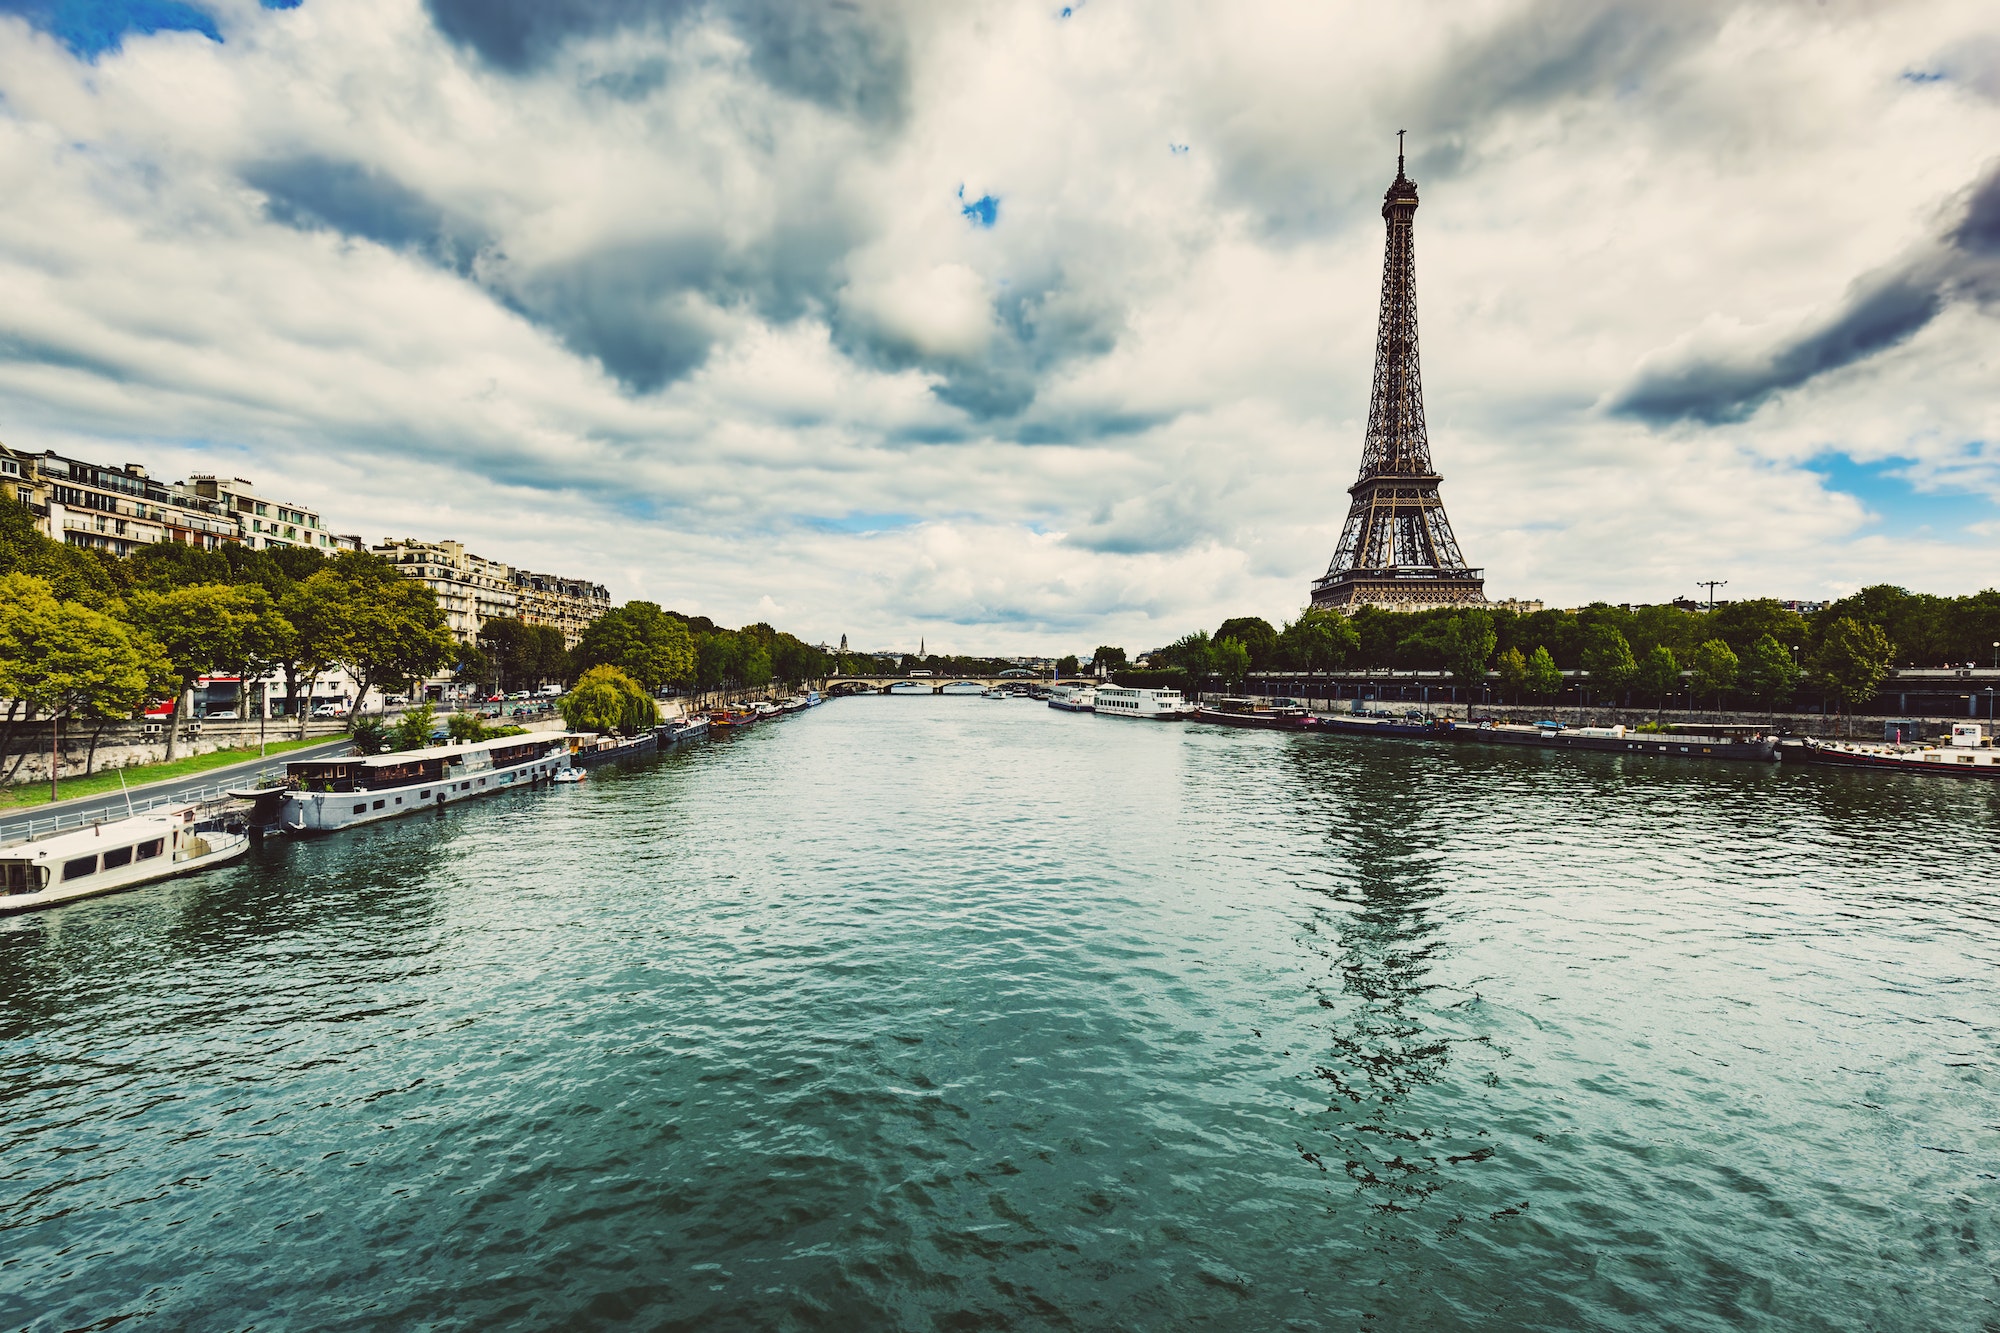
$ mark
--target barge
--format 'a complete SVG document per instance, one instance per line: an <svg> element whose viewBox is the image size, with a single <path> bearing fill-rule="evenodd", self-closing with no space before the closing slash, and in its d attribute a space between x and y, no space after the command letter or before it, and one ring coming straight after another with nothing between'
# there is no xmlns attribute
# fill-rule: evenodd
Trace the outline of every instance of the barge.
<svg viewBox="0 0 2000 1333"><path fill-rule="evenodd" d="M1797 742L1797 753L1808 762L1904 773L1921 773L2000 780L2000 749L1995 748L1977 723L1955 723L1950 738L1939 744L1874 744L1802 738Z"/></svg>
<svg viewBox="0 0 2000 1333"><path fill-rule="evenodd" d="M539 733L371 756L295 761L287 765L287 787L282 794L278 823L289 835L328 832L548 780L557 770L571 766L569 733Z"/></svg>
<svg viewBox="0 0 2000 1333"><path fill-rule="evenodd" d="M1679 758L1729 761L1776 762L1779 758L1776 740L1756 727L1713 724L1688 724L1661 732L1637 732L1621 725L1609 727L1569 727L1546 721L1533 726L1488 721L1451 728L1450 739L1469 742Z"/></svg>
<svg viewBox="0 0 2000 1333"><path fill-rule="evenodd" d="M1281 698L1267 702L1257 698L1223 698L1213 705L1197 704L1190 716L1194 721L1243 729L1305 731L1321 729L1321 721L1303 706L1288 698Z"/></svg>

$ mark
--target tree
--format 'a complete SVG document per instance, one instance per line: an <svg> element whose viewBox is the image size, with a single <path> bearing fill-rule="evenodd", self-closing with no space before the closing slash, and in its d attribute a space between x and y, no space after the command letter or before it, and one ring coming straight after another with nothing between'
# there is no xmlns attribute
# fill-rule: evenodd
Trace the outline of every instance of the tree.
<svg viewBox="0 0 2000 1333"><path fill-rule="evenodd" d="M1069 654L1059 659L1055 665L1057 676L1073 678L1081 674L1081 662L1075 654Z"/></svg>
<svg viewBox="0 0 2000 1333"><path fill-rule="evenodd" d="M561 631L554 626L526 623L515 617L500 617L486 621L480 631L480 643L502 690L511 691L537 687L566 674L567 658Z"/></svg>
<svg viewBox="0 0 2000 1333"><path fill-rule="evenodd" d="M1230 637L1215 641L1210 653L1214 672L1222 677L1226 688L1241 689L1251 668L1252 658L1248 647L1237 639Z"/></svg>
<svg viewBox="0 0 2000 1333"><path fill-rule="evenodd" d="M1546 702L1555 700L1560 694L1563 684L1562 674L1548 648L1544 646L1538 646L1527 664L1526 683L1529 696L1538 701Z"/></svg>
<svg viewBox="0 0 2000 1333"><path fill-rule="evenodd" d="M1662 713L1667 697L1681 686L1681 668L1672 649L1665 644L1659 644L1652 648L1638 668L1636 682L1642 697L1651 697L1656 705L1656 721Z"/></svg>
<svg viewBox="0 0 2000 1333"><path fill-rule="evenodd" d="M489 739L490 731L483 720L476 712L453 712L447 719L447 728L450 738L457 742L473 742Z"/></svg>
<svg viewBox="0 0 2000 1333"><path fill-rule="evenodd" d="M1584 649L1582 664L1594 687L1615 693L1630 683L1637 673L1637 664L1623 634L1608 623L1600 623L1591 630Z"/></svg>
<svg viewBox="0 0 2000 1333"><path fill-rule="evenodd" d="M358 696L348 718L352 731L370 691L395 681L418 681L429 677L451 660L455 646L432 592L421 584L401 577L389 561L348 551L299 586L310 590L317 611L326 617L331 661L346 669L356 682Z"/></svg>
<svg viewBox="0 0 2000 1333"><path fill-rule="evenodd" d="M698 666L697 646L685 623L665 613L654 603L636 600L606 613L588 625L570 656L571 671L580 678L595 666L613 665L651 694L696 679ZM765 679L770 678L767 654Z"/></svg>
<svg viewBox="0 0 2000 1333"><path fill-rule="evenodd" d="M1742 684L1755 701L1775 710L1780 703L1790 700L1797 690L1801 673L1791 652L1772 635L1766 634L1756 640L1744 654L1742 665Z"/></svg>
<svg viewBox="0 0 2000 1333"><path fill-rule="evenodd" d="M388 734L380 715L370 715L365 717L357 716L351 718L349 732L353 750L357 755L372 755L381 753L389 747Z"/></svg>
<svg viewBox="0 0 2000 1333"><path fill-rule="evenodd" d="M1894 646L1879 626L1845 617L1832 623L1825 632L1813 663L1815 671L1832 687L1839 699L1843 713L1854 703L1864 703L1873 698L1888 675L1894 658Z"/></svg>
<svg viewBox="0 0 2000 1333"><path fill-rule="evenodd" d="M1344 614L1320 608L1307 607L1281 631L1278 637L1278 656L1285 665L1309 672L1319 672L1339 669L1361 646L1360 636L1355 626Z"/></svg>
<svg viewBox="0 0 2000 1333"><path fill-rule="evenodd" d="M1715 696L1718 712L1722 707L1722 696L1736 685L1740 667L1739 658L1722 639L1709 639L1696 649L1690 662L1695 692Z"/></svg>
<svg viewBox="0 0 2000 1333"><path fill-rule="evenodd" d="M232 668L244 660L261 613L269 608L266 595L262 607L249 591L223 584L198 584L161 591L140 590L127 602L131 621L164 649L175 679L175 694L168 725L166 758L170 761L176 757L182 712L189 692L201 676Z"/></svg>
<svg viewBox="0 0 2000 1333"><path fill-rule="evenodd" d="M1125 668L1128 663L1127 652L1121 647L1099 646L1092 655L1097 673L1101 676L1108 676L1113 671Z"/></svg>
<svg viewBox="0 0 2000 1333"><path fill-rule="evenodd" d="M559 707L571 730L603 733L618 732L631 735L658 723L658 709L649 693L627 674L613 666L598 665L585 672L574 689L560 700Z"/></svg>
<svg viewBox="0 0 2000 1333"><path fill-rule="evenodd" d="M1517 701L1524 692L1527 684L1529 668L1528 662L1518 647L1510 647L1496 658L1495 664L1503 694L1512 694Z"/></svg>
<svg viewBox="0 0 2000 1333"><path fill-rule="evenodd" d="M1203 681L1215 672L1214 645L1205 631L1196 631L1151 654L1151 658L1154 668L1180 672L1186 678L1183 688L1191 695L1198 694Z"/></svg>
<svg viewBox="0 0 2000 1333"><path fill-rule="evenodd" d="M100 721L126 717L170 678L171 668L157 645L105 614L73 601L58 601L48 582L22 573L0 575L0 693L39 709L57 727L65 716L86 716ZM51 800L59 795L57 766L51 762Z"/></svg>
<svg viewBox="0 0 2000 1333"><path fill-rule="evenodd" d="M1265 671L1274 665L1279 635L1269 622L1259 617L1236 617L1225 620L1212 637L1216 644L1226 638L1233 638L1242 644L1248 654L1250 671Z"/></svg>
<svg viewBox="0 0 2000 1333"><path fill-rule="evenodd" d="M247 683L253 679L261 679L273 669L282 667L294 654L294 629L262 583L250 583L237 587L244 619L239 630L237 656L227 665L238 677L237 710L239 716L247 716Z"/></svg>
<svg viewBox="0 0 2000 1333"><path fill-rule="evenodd" d="M336 577L313 574L288 589L278 607L291 629L285 656L274 664L286 677L289 701L298 721L297 738L305 739L311 711L311 698L318 679L333 661L342 629L343 585ZM302 676L306 682L303 695L299 687Z"/></svg>
<svg viewBox="0 0 2000 1333"><path fill-rule="evenodd" d="M428 746L437 722L432 706L427 702L405 712L389 729L390 749L397 751L417 750Z"/></svg>
<svg viewBox="0 0 2000 1333"><path fill-rule="evenodd" d="M1484 611L1473 609L1455 615L1447 623L1445 634L1448 667L1454 678L1467 687L1476 687L1484 684L1488 662L1497 643L1492 616Z"/></svg>

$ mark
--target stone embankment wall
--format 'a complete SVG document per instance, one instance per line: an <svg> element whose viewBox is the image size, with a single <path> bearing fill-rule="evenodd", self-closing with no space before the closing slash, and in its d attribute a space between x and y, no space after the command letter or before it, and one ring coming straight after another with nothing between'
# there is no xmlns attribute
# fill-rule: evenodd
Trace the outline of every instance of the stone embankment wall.
<svg viewBox="0 0 2000 1333"><path fill-rule="evenodd" d="M93 769L101 771L159 762L165 759L166 739L163 727L157 734L147 735L148 723L131 722L106 725L98 738ZM15 783L49 781L50 728L46 722L16 726L8 753L0 763L0 780ZM183 756L249 746L253 751L259 742L259 722L253 720L202 722L200 732L182 738L177 753ZM86 727L65 723L60 732L61 778L83 776L90 754L92 732ZM263 738L272 744L297 738L296 720L273 719L266 723ZM308 739L330 739L344 732L343 721L321 720L308 722Z"/></svg>

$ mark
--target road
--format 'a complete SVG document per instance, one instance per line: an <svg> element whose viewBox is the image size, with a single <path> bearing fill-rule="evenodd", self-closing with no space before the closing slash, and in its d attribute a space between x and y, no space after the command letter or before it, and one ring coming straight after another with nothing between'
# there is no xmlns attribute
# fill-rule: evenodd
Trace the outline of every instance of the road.
<svg viewBox="0 0 2000 1333"><path fill-rule="evenodd" d="M172 800L184 793L219 794L220 788L252 782L263 769L282 774L286 762L332 755L346 750L350 740L342 735L318 745L305 747L264 758L254 758L178 778L131 787L129 794L134 808ZM0 844L16 841L30 835L85 825L97 819L122 817L126 811L127 792L113 792L0 814Z"/></svg>

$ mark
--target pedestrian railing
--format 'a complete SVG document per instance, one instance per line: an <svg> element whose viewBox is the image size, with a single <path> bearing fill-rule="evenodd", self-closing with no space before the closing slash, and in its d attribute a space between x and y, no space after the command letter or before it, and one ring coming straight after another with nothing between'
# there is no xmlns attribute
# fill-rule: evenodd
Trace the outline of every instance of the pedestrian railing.
<svg viewBox="0 0 2000 1333"><path fill-rule="evenodd" d="M241 773L227 780L164 794L130 798L129 813L135 815L166 806L178 806L220 799L233 789L276 787L286 775L285 762L262 766L253 773ZM19 820L0 820L0 843L30 841L68 830L86 828L99 823L108 824L127 817L128 809L125 802L111 798L114 804L89 812L77 811Z"/></svg>

